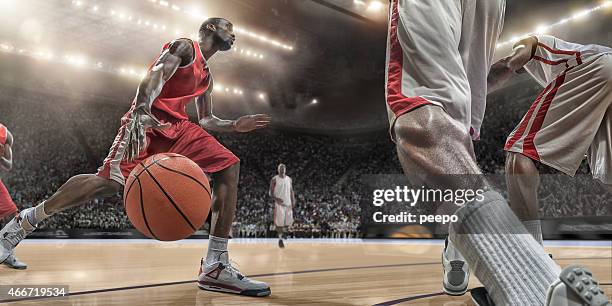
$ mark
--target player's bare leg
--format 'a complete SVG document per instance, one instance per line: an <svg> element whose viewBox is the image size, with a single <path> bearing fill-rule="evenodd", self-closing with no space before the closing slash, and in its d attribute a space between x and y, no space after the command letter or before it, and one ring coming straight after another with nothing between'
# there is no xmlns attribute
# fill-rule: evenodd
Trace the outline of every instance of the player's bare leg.
<svg viewBox="0 0 612 306"><path fill-rule="evenodd" d="M493 191L487 191L483 201L468 203L458 210L459 221L451 226L450 239L469 264L474 268L474 273L489 291L494 301L499 305L517 304L521 301L537 302L544 305L548 288L558 277L561 270L548 256L537 242L529 235L501 196ZM472 154L470 137L463 127L456 124L442 108L435 106L423 106L401 116L394 125L399 157L405 173L421 175L420 179L432 187L486 189L487 185ZM469 178L446 176L444 180L437 179L432 181L432 177L445 174L475 174Z"/></svg>
<svg viewBox="0 0 612 306"><path fill-rule="evenodd" d="M278 245L280 248L284 248L285 246L283 241L284 237L283 237L285 229L285 227L276 227L276 229L279 241L278 240Z"/></svg>
<svg viewBox="0 0 612 306"><path fill-rule="evenodd" d="M451 181L455 178L443 175L464 174L481 174L473 157L472 140L468 134L462 131L463 127L457 124L442 108L435 106L424 106L398 118L394 127L396 138L398 155L404 171L420 183L432 184L429 187L462 188L484 189L486 183L480 176L474 175L469 176L470 182ZM460 252L456 250L453 242L447 239L442 257L444 272L443 291L450 295L462 295L467 291L469 279L469 267ZM448 180L441 183L438 179ZM424 175L415 178L414 175ZM453 151L457 154L448 154Z"/></svg>
<svg viewBox="0 0 612 306"><path fill-rule="evenodd" d="M539 172L533 160L521 154L508 151L505 169L506 169L506 177L509 199L509 203L513 211L522 222L532 236L541 244L543 243L541 224L538 212L539 207L538 202L538 190L540 183L540 179Z"/></svg>
<svg viewBox="0 0 612 306"><path fill-rule="evenodd" d="M213 198L211 228L211 234L209 238L209 245L206 257L202 261L198 279L198 286L202 289L206 290L239 294L253 296L268 296L271 292L269 286L265 283L249 279L241 274L237 269L233 267L229 261L228 250L227 245L236 208L239 173L240 167L238 163L217 173L213 174Z"/></svg>
<svg viewBox="0 0 612 306"><path fill-rule="evenodd" d="M5 226L0 232L0 262L4 262L12 254L13 250L25 237L36 229L37 224L56 213L69 208L84 204L95 198L108 196L113 194L121 189L121 185L111 180L105 179L95 175L84 174L75 176L70 179L62 186L49 199L34 207L29 208L22 211Z"/></svg>

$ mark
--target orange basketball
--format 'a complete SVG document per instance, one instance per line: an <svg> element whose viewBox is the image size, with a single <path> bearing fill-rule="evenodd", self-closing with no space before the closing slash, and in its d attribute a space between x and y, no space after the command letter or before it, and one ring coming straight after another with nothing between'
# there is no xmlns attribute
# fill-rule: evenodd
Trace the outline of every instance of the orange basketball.
<svg viewBox="0 0 612 306"><path fill-rule="evenodd" d="M127 180L124 191L124 203L127 214L134 227L148 237L163 241L174 241L186 238L202 227L210 210L211 202L211 189L207 178L199 166L189 159L179 154L166 153L155 155L147 159L134 168Z"/></svg>

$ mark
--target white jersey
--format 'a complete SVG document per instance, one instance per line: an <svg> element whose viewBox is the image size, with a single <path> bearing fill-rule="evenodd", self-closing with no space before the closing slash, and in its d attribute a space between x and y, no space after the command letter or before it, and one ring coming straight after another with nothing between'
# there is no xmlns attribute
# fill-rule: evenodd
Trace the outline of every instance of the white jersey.
<svg viewBox="0 0 612 306"><path fill-rule="evenodd" d="M603 54L612 54L612 48L593 44L585 45L567 42L558 38L547 35L533 35L538 41L537 47L533 58L524 67L533 78L544 87L549 84L568 69L593 60Z"/></svg>
<svg viewBox="0 0 612 306"><path fill-rule="evenodd" d="M274 197L279 198L283 200L283 205L287 206L291 206L292 204L291 189L292 191L292 181L290 177L285 175L284 177L279 177L281 176L277 175L273 178L275 182L275 186L273 191Z"/></svg>

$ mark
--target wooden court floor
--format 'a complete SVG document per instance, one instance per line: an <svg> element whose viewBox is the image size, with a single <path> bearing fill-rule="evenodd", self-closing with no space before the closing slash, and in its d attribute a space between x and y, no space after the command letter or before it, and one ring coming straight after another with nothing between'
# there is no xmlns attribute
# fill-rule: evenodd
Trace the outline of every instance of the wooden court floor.
<svg viewBox="0 0 612 306"><path fill-rule="evenodd" d="M468 294L462 297L448 297L441 294L441 267L439 263L442 241L406 241L314 240L289 240L286 249L278 249L275 240L235 240L230 245L230 257L236 262L243 273L269 283L273 294L267 298L252 298L201 291L196 286L195 281L200 259L207 244L206 240L175 243L162 243L151 241L94 241L26 240L17 250L18 256L30 265L26 271L16 271L0 267L0 285L22 284L27 285L68 285L72 296L65 298L21 301L7 303L13 305L376 305L444 305L449 306L472 305ZM573 244L547 247L561 266L575 263L584 265L591 269L609 295L612 291L612 244L608 242ZM478 282L473 279L470 286L479 286Z"/></svg>

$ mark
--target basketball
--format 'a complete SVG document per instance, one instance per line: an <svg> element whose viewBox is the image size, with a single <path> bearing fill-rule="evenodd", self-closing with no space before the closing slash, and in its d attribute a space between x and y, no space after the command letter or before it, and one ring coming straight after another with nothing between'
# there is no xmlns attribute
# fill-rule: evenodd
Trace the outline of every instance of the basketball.
<svg viewBox="0 0 612 306"><path fill-rule="evenodd" d="M148 237L163 241L174 241L186 238L203 226L211 206L211 190L207 177L196 163L182 155L170 153L156 154L142 162L133 169L127 180L124 191L124 204L129 219L136 229Z"/></svg>

